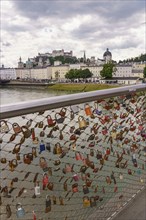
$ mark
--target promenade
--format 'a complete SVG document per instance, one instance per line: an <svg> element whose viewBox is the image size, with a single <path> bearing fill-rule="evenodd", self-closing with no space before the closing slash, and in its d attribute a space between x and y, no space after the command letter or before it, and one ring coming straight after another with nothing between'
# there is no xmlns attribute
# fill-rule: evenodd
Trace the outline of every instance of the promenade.
<svg viewBox="0 0 146 220"><path fill-rule="evenodd" d="M122 211L114 218L112 219L115 220L146 220L146 189L143 191L133 199L133 201L126 206L128 207L125 207L123 211Z"/></svg>

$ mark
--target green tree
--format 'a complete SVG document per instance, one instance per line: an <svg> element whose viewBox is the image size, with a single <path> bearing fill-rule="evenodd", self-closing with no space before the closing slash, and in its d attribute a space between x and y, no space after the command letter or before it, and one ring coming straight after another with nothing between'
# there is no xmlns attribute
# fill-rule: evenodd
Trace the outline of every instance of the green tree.
<svg viewBox="0 0 146 220"><path fill-rule="evenodd" d="M71 80L75 79L79 79L82 78L83 79L92 77L92 73L88 70L90 69L83 69L85 70L78 69L80 70L74 69L69 70L66 74L65 77L66 78Z"/></svg>
<svg viewBox="0 0 146 220"><path fill-rule="evenodd" d="M144 67L143 73L143 77L146 78L146 67Z"/></svg>
<svg viewBox="0 0 146 220"><path fill-rule="evenodd" d="M110 63L105 64L104 63L103 68L100 72L101 77L105 78L106 79L110 79L114 76L112 75L116 72L115 63L114 65L111 61Z"/></svg>

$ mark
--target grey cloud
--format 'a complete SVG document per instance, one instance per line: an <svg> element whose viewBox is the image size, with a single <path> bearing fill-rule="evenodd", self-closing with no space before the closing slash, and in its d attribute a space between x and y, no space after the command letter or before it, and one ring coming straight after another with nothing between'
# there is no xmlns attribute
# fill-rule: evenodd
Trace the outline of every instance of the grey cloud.
<svg viewBox="0 0 146 220"><path fill-rule="evenodd" d="M3 43L2 42L2 46L9 47L11 46L11 43L7 42Z"/></svg>
<svg viewBox="0 0 146 220"><path fill-rule="evenodd" d="M144 1L134 0L136 1L126 0L121 1L115 0L98 1L90 0L78 1L74 0L66 1L67 0L62 1L58 0L50 1L37 1L31 0L28 2L24 0L17 0L19 1L14 1L13 3L16 9L23 15L32 19L36 19L42 17L56 17L56 19L60 19L68 17L72 17L77 15L88 14L98 14L103 17L105 17L110 20L121 19L125 19L139 11L139 12L143 11L144 13L144 5L145 5Z"/></svg>

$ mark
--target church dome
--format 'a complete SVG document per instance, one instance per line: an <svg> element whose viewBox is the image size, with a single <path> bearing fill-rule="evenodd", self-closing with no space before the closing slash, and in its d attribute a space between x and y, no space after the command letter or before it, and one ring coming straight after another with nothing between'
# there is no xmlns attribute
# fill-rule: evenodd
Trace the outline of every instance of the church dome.
<svg viewBox="0 0 146 220"><path fill-rule="evenodd" d="M112 55L108 48L106 48L108 49L104 52L103 57L108 56L112 56Z"/></svg>

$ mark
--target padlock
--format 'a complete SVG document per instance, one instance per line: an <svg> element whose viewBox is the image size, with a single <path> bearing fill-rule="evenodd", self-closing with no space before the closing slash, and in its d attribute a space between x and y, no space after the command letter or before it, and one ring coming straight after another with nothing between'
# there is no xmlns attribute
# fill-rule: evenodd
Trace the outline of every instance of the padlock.
<svg viewBox="0 0 146 220"><path fill-rule="evenodd" d="M39 154L43 151L45 151L45 145L43 140L41 140L40 145L40 149Z"/></svg>
<svg viewBox="0 0 146 220"><path fill-rule="evenodd" d="M102 132L103 135L106 135L108 132L107 127L103 127Z"/></svg>
<svg viewBox="0 0 146 220"><path fill-rule="evenodd" d="M109 176L107 176L106 179L107 184L111 184L111 180Z"/></svg>
<svg viewBox="0 0 146 220"><path fill-rule="evenodd" d="M66 108L62 108L59 113L59 114L61 117L65 117L67 109Z"/></svg>
<svg viewBox="0 0 146 220"><path fill-rule="evenodd" d="M84 208L89 207L90 207L90 200L88 196L84 196L83 199L83 207L86 207Z"/></svg>
<svg viewBox="0 0 146 220"><path fill-rule="evenodd" d="M33 154L32 153L28 153L27 155L30 160L33 161Z"/></svg>
<svg viewBox="0 0 146 220"><path fill-rule="evenodd" d="M72 186L72 192L75 192L73 193L78 192L78 184L76 183L75 182Z"/></svg>
<svg viewBox="0 0 146 220"><path fill-rule="evenodd" d="M16 153L16 160L20 160L20 153Z"/></svg>
<svg viewBox="0 0 146 220"><path fill-rule="evenodd" d="M33 144L38 144L39 142L39 141L38 137L35 137L34 141L33 139Z"/></svg>
<svg viewBox="0 0 146 220"><path fill-rule="evenodd" d="M56 196L52 195L54 196L52 196L53 204L56 205L57 201L56 200Z"/></svg>
<svg viewBox="0 0 146 220"><path fill-rule="evenodd" d="M48 171L48 166L45 158L43 157L41 157L39 161L39 164L41 168L42 168L44 172Z"/></svg>
<svg viewBox="0 0 146 220"><path fill-rule="evenodd" d="M73 177L74 181L79 181L79 177L78 174L74 174Z"/></svg>
<svg viewBox="0 0 146 220"><path fill-rule="evenodd" d="M70 120L73 120L75 116L73 111L71 111L70 114Z"/></svg>
<svg viewBox="0 0 146 220"><path fill-rule="evenodd" d="M62 140L63 140L63 134L61 130L60 131L59 139Z"/></svg>
<svg viewBox="0 0 146 220"><path fill-rule="evenodd" d="M95 197L91 196L93 197L90 197L90 207L95 207L96 205L96 201Z"/></svg>
<svg viewBox="0 0 146 220"><path fill-rule="evenodd" d="M22 131L21 128L18 123L13 123L12 125L13 129L16 134L20 133Z"/></svg>
<svg viewBox="0 0 146 220"><path fill-rule="evenodd" d="M80 171L81 173L85 173L87 169L87 168L84 164L82 167L81 165Z"/></svg>
<svg viewBox="0 0 146 220"><path fill-rule="evenodd" d="M87 179L86 180L86 186L89 187L91 186L92 182L91 180Z"/></svg>
<svg viewBox="0 0 146 220"><path fill-rule="evenodd" d="M75 105L71 105L70 107L71 111L73 111L74 114L78 114L79 110L79 106Z"/></svg>
<svg viewBox="0 0 146 220"><path fill-rule="evenodd" d="M110 148L108 146L106 150L106 155L110 155Z"/></svg>
<svg viewBox="0 0 146 220"><path fill-rule="evenodd" d="M9 131L9 127L6 121L5 120L1 120L0 123L0 132L3 133L8 133Z"/></svg>
<svg viewBox="0 0 146 220"><path fill-rule="evenodd" d="M45 136L45 132L43 131L40 132L40 137L44 137Z"/></svg>
<svg viewBox="0 0 146 220"><path fill-rule="evenodd" d="M36 197L38 195L40 195L40 189L39 182L36 182L34 190L35 192Z"/></svg>
<svg viewBox="0 0 146 220"><path fill-rule="evenodd" d="M51 211L51 200L49 195L47 195L46 198L46 204L45 213L47 213Z"/></svg>
<svg viewBox="0 0 146 220"><path fill-rule="evenodd" d="M26 126L29 128L32 124L33 120L31 118L28 122L27 120Z"/></svg>
<svg viewBox="0 0 146 220"><path fill-rule="evenodd" d="M84 107L85 111L85 112L87 116L91 116L92 115L92 111L90 106L88 105L90 104L85 104L85 109Z"/></svg>
<svg viewBox="0 0 146 220"><path fill-rule="evenodd" d="M0 161L1 163L5 164L7 162L6 158L1 158Z"/></svg>
<svg viewBox="0 0 146 220"><path fill-rule="evenodd" d="M65 117L62 116L58 113L56 113L55 116L55 121L59 124L64 122L65 118Z"/></svg>
<svg viewBox="0 0 146 220"><path fill-rule="evenodd" d="M87 184L83 185L83 192L84 194L88 194L89 192L89 188L85 185Z"/></svg>
<svg viewBox="0 0 146 220"><path fill-rule="evenodd" d="M44 173L43 176L42 185L43 183L43 189L44 191L49 182L49 179L47 173Z"/></svg>
<svg viewBox="0 0 146 220"><path fill-rule="evenodd" d="M13 149L12 153L15 154L17 154L20 150L21 144L16 144L14 148Z"/></svg>
<svg viewBox="0 0 146 220"><path fill-rule="evenodd" d="M24 217L25 215L25 211L21 204L22 203L17 203L16 206L16 214L18 218Z"/></svg>
<svg viewBox="0 0 146 220"><path fill-rule="evenodd" d="M52 118L49 114L46 118L47 118L48 126L50 127L54 127L56 125L56 121L53 119Z"/></svg>
<svg viewBox="0 0 146 220"><path fill-rule="evenodd" d="M63 187L64 191L68 191L67 181L66 180L63 184Z"/></svg>
<svg viewBox="0 0 146 220"><path fill-rule="evenodd" d="M15 168L16 168L18 164L16 159L14 159L10 161L9 162L10 171L12 171L13 172Z"/></svg>
<svg viewBox="0 0 146 220"><path fill-rule="evenodd" d="M47 149L50 153L51 152L51 148L50 143L47 142L46 145L46 151Z"/></svg>
<svg viewBox="0 0 146 220"><path fill-rule="evenodd" d="M55 154L61 154L62 152L62 148L59 142L57 142L54 147L53 152Z"/></svg>
<svg viewBox="0 0 146 220"><path fill-rule="evenodd" d="M60 195L59 198L60 205L64 205L64 202L62 197Z"/></svg>
<svg viewBox="0 0 146 220"><path fill-rule="evenodd" d="M81 129L85 129L87 126L87 122L85 120L83 116L79 116L78 118L79 128Z"/></svg>
<svg viewBox="0 0 146 220"><path fill-rule="evenodd" d="M43 128L44 124L43 121L40 121L38 124L38 128Z"/></svg>
<svg viewBox="0 0 146 220"><path fill-rule="evenodd" d="M54 185L52 182L49 182L47 186L48 189L52 191L53 191Z"/></svg>
<svg viewBox="0 0 146 220"><path fill-rule="evenodd" d="M90 149L90 156L92 156L93 158L94 154L94 149Z"/></svg>
<svg viewBox="0 0 146 220"><path fill-rule="evenodd" d="M75 156L76 160L82 160L82 158L80 152L75 152Z"/></svg>
<svg viewBox="0 0 146 220"><path fill-rule="evenodd" d="M26 164L30 164L31 162L31 160L28 156L28 154L24 154L23 157L23 162Z"/></svg>
<svg viewBox="0 0 146 220"><path fill-rule="evenodd" d="M23 134L25 138L29 138L31 136L31 132L26 126L22 126L21 129Z"/></svg>
<svg viewBox="0 0 146 220"><path fill-rule="evenodd" d="M36 147L32 147L32 153L34 157L37 157Z"/></svg>

